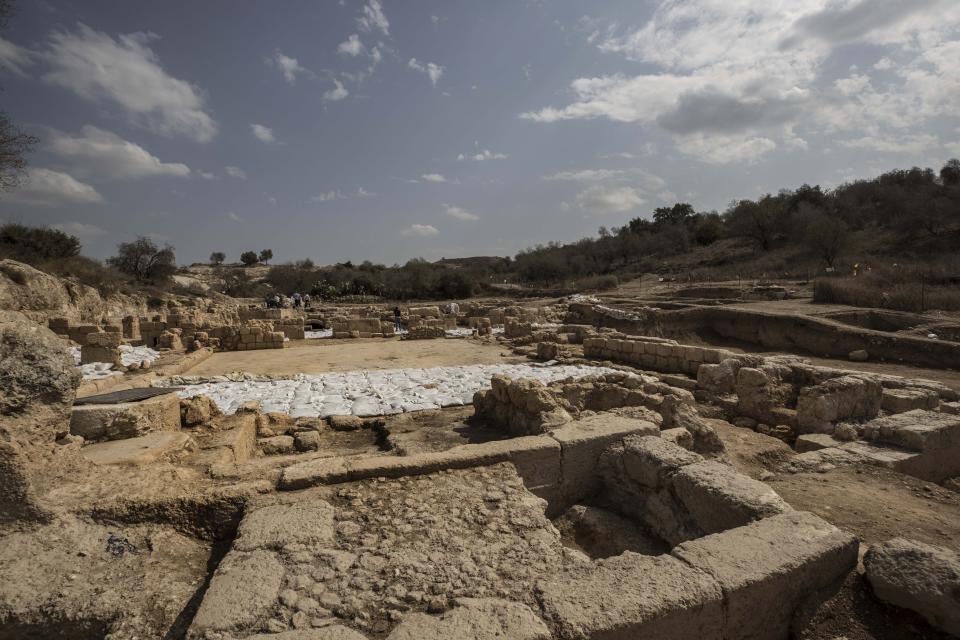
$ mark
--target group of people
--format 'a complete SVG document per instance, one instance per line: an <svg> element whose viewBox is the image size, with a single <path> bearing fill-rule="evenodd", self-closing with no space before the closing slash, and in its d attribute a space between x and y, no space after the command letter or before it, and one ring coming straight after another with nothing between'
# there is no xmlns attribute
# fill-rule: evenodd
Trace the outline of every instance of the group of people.
<svg viewBox="0 0 960 640"><path fill-rule="evenodd" d="M305 308L310 308L311 302L311 298L309 294L294 293L290 298L282 294L274 294L267 297L265 301L267 308L292 308L296 309Z"/></svg>

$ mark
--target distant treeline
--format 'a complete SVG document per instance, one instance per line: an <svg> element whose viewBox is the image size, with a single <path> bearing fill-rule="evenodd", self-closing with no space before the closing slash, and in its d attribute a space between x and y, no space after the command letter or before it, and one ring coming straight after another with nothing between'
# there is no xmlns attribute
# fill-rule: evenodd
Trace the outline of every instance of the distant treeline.
<svg viewBox="0 0 960 640"><path fill-rule="evenodd" d="M921 244L943 254L957 253L960 237L960 160L950 160L939 170L916 168L890 171L872 179L849 182L830 190L810 185L731 203L724 212L698 212L686 202L655 209L649 218L639 217L618 228L600 228L597 236L565 244L555 242L523 250L515 258L483 257L443 260L433 263L419 258L391 267L366 261L358 265L348 262L322 268L307 260L271 266L264 281L254 280L244 269L218 266L223 257L216 251L211 257L226 294L244 297L300 292L325 300L355 296L379 296L392 299L463 298L484 291L503 291L505 287L520 285L558 289L604 288L615 285L619 275L659 270L665 260L726 239L750 246L757 257L787 247L824 267L833 267L848 250L852 233L894 232L900 244L883 248L886 255L906 254ZM103 264L80 256L80 241L58 230L10 224L0 227L0 257L12 257L64 275L78 275L85 283L106 288L122 286L168 286L174 271L174 247L158 247L146 238L118 245L118 253Z"/></svg>
<svg viewBox="0 0 960 640"><path fill-rule="evenodd" d="M960 160L950 160L938 171L917 168L890 171L873 179L849 182L829 191L806 184L797 189L732 202L724 212L696 212L690 204L681 203L656 209L650 219L637 218L620 228L600 229L599 236L568 244L552 243L535 247L519 253L510 269L526 281L558 280L619 271L636 263L654 266L660 260L686 252L695 246L706 246L725 238L737 238L750 242L759 253L790 246L805 249L826 267L832 267L846 250L851 232L875 229L899 232L905 244L956 235L960 219ZM890 253L895 254L897 247L890 247Z"/></svg>

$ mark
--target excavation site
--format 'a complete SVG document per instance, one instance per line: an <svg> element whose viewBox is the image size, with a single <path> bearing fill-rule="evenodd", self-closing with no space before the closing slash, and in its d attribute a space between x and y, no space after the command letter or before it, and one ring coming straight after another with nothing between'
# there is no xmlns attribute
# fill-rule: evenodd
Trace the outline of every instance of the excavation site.
<svg viewBox="0 0 960 640"><path fill-rule="evenodd" d="M579 295L522 304L496 299L403 307L351 304L298 309L175 298L146 315L69 317L38 308L3 312L3 537L0 546L0 638L380 639L429 638L824 638L884 622L890 637L943 637L957 630L955 550L960 524L960 384L945 366L960 363L960 343L866 328L828 316L779 314L775 302L659 309L657 302ZM62 284L26 265L5 261L3 290L16 299L74 308L50 292ZM786 349L803 342L812 357Z"/></svg>
<svg viewBox="0 0 960 640"><path fill-rule="evenodd" d="M418 0L166 0L0 0L0 640L960 640L960 0Z"/></svg>

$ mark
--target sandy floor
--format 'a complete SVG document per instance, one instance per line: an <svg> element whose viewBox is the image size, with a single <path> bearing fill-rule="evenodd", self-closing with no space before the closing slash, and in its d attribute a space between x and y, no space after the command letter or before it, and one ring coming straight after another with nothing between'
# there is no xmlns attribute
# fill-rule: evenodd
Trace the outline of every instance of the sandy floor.
<svg viewBox="0 0 960 640"><path fill-rule="evenodd" d="M469 339L447 339L402 341L398 339L356 339L352 340L315 340L290 342L285 349L217 353L188 371L189 375L216 375L238 371L268 375L293 375L299 373L320 373L334 371L352 371L364 369L396 369L400 368L526 362L525 358L512 355L507 348L495 343Z"/></svg>

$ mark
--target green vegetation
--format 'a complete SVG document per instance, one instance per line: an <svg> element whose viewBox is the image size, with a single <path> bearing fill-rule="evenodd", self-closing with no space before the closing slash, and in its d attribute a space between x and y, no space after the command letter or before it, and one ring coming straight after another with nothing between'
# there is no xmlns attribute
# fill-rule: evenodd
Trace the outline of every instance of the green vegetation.
<svg viewBox="0 0 960 640"><path fill-rule="evenodd" d="M698 212L687 202L655 209L648 218L639 217L618 228L600 228L597 236L565 244L555 242L521 251L515 258L481 257L446 259L431 263L419 258L392 267L367 261L357 265L349 262L323 267L306 260L272 266L261 280L246 270L221 266L227 256L219 251L209 256L222 292L235 297L260 297L270 293L305 293L322 300L379 297L391 299L461 299L476 294L549 294L608 289L641 273L660 273L692 281L823 276L816 286L816 301L911 310L960 308L956 278L960 273L957 249L960 245L960 161L950 160L938 171L917 168L891 171L872 179L847 183L829 191L809 185L732 203L724 212ZM118 246L118 255L102 263L80 256L80 241L60 231L10 224L0 227L0 256L20 260L52 273L71 276L106 291L173 287L168 280L175 270L173 247L160 248L144 237ZM272 250L250 251L239 256L244 267L271 261ZM837 276L851 273L855 261L862 265L857 279Z"/></svg>
<svg viewBox="0 0 960 640"><path fill-rule="evenodd" d="M118 252L116 256L107 259L107 264L122 273L133 277L138 283L161 284L169 280L176 271L176 264L174 250L169 244L160 249L150 238L138 237L135 241L127 243L121 243L117 246Z"/></svg>
<svg viewBox="0 0 960 640"><path fill-rule="evenodd" d="M0 257L12 259L23 262L44 261L76 257L80 253L81 245L78 239L59 230L42 227L31 227L16 223L10 223L0 226Z"/></svg>

